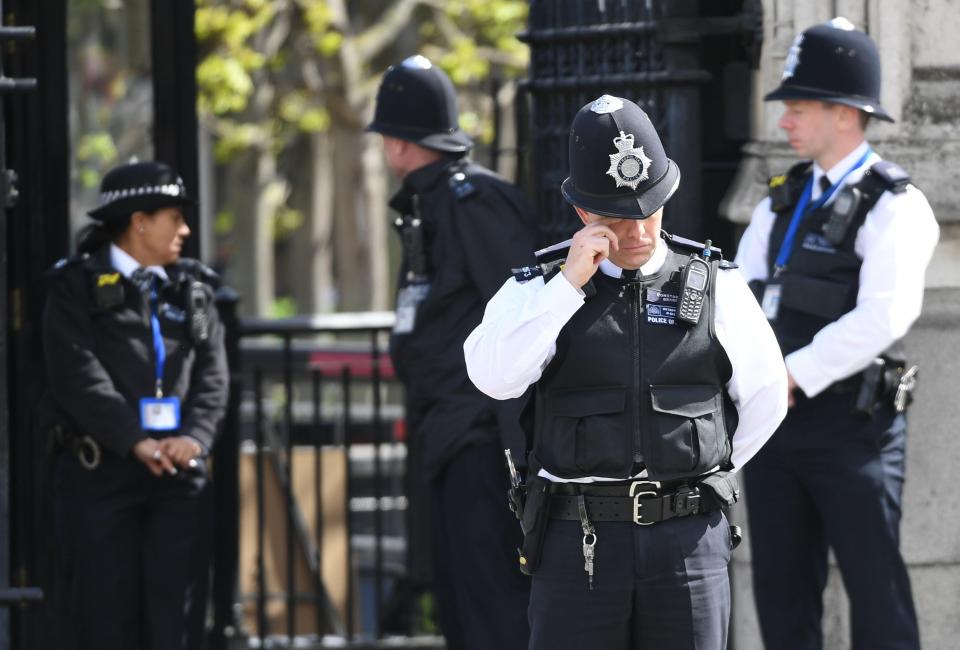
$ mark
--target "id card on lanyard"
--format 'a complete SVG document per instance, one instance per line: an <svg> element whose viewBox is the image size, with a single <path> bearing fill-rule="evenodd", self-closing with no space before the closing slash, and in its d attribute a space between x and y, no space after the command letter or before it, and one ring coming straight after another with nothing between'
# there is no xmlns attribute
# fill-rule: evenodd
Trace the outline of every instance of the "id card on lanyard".
<svg viewBox="0 0 960 650"><path fill-rule="evenodd" d="M150 299L150 313L151 327L155 357L155 396L151 398L140 398L140 418L142 428L147 431L172 431L180 428L180 400L176 397L163 397L163 374L166 354L158 314L158 296L155 288L152 288Z"/></svg>
<svg viewBox="0 0 960 650"><path fill-rule="evenodd" d="M813 183L813 175L808 179L800 198L794 210L787 232L781 245L774 266L773 277L766 283L761 303L762 310L769 321L775 321L778 317L783 289L782 282L779 277L786 268L793 251L796 235L802 221L807 215L823 206L841 186L846 178L854 171L862 167L872 153L872 149L868 147L866 151L854 165L848 170L815 201L811 203Z"/></svg>

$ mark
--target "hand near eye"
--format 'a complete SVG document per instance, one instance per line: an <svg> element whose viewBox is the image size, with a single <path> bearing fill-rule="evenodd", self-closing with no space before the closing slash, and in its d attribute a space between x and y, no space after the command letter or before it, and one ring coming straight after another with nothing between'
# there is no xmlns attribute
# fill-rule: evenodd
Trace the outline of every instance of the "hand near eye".
<svg viewBox="0 0 960 650"><path fill-rule="evenodd" d="M596 272L601 261L609 256L611 245L614 250L618 250L619 246L617 235L607 226L598 223L594 223L584 227L573 236L569 252L564 265L562 273L573 286L579 288L586 284Z"/></svg>

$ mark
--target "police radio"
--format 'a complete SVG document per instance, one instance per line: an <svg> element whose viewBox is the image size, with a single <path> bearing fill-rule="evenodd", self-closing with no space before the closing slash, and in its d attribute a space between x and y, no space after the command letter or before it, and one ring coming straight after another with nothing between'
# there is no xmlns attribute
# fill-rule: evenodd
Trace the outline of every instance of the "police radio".
<svg viewBox="0 0 960 650"><path fill-rule="evenodd" d="M857 212L864 194L857 187L848 185L841 189L838 193L829 216L822 228L823 235L834 247L842 244L845 239L850 226Z"/></svg>
<svg viewBox="0 0 960 650"><path fill-rule="evenodd" d="M696 325L699 321L710 273L710 268L708 262L693 254L683 270L681 278L682 293L678 309L678 319Z"/></svg>
<svg viewBox="0 0 960 650"><path fill-rule="evenodd" d="M194 342L206 341L209 336L209 323L207 311L210 303L209 289L202 282L194 281L188 285L186 307L191 336Z"/></svg>

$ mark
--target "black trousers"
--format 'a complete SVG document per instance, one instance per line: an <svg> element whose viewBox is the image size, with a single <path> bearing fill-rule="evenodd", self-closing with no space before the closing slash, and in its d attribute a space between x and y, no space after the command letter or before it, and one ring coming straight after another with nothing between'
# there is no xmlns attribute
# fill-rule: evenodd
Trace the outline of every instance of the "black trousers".
<svg viewBox="0 0 960 650"><path fill-rule="evenodd" d="M204 468L180 472L179 476L155 478L138 460L120 458L105 452L101 465L92 472L81 467L70 453L63 453L58 460L56 483L56 522L68 621L63 636L63 647L78 650L192 650L202 648L210 544L213 514Z"/></svg>
<svg viewBox="0 0 960 650"><path fill-rule="evenodd" d="M431 482L434 573L434 586L441 626L449 650L521 650L527 648L528 630L526 616L529 597L530 580L519 571L517 551L521 536L519 523L508 508L506 494L508 482L502 451L497 444L483 444L464 449L451 460L440 475Z"/></svg>
<svg viewBox="0 0 960 650"><path fill-rule="evenodd" d="M769 650L818 650L823 647L821 625L823 609L822 594L827 578L827 547L834 551L850 602L852 646L855 650L915 650L921 647L908 574L899 550L902 487L904 479L906 419L885 406L871 419L850 414L850 395L827 393L812 399L801 399L769 442L745 468L756 604L764 643Z"/></svg>
<svg viewBox="0 0 960 650"><path fill-rule="evenodd" d="M589 590L582 549L583 532L579 521L550 520L540 565L533 579L529 613L531 632L530 650L726 650L730 611L730 593L727 569L731 551L730 531L725 517L719 512L674 519L647 526L621 522L597 522L593 590Z"/></svg>

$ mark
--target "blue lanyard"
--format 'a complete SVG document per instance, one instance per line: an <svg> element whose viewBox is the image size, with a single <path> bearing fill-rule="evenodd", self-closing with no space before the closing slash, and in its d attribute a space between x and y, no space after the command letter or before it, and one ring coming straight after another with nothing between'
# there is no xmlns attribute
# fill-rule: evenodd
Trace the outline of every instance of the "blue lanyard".
<svg viewBox="0 0 960 650"><path fill-rule="evenodd" d="M158 297L156 287L152 285L150 299L151 314L150 316L154 350L156 361L156 398L162 398L163 394L162 388L164 367L165 363L165 349L158 316Z"/></svg>
<svg viewBox="0 0 960 650"><path fill-rule="evenodd" d="M823 206L838 189L849 174L861 167L872 153L872 149L868 148L861 158L835 183L829 188L815 201L811 205L810 201L813 185L813 175L808 179L803 192L794 212L785 237L781 245L774 267L774 278L785 268L793 250L795 236L804 217L809 213Z"/></svg>

